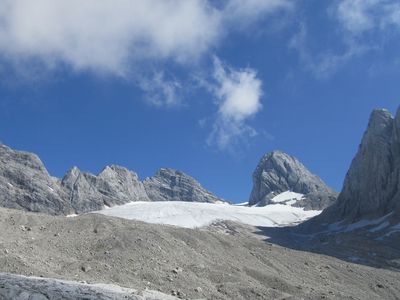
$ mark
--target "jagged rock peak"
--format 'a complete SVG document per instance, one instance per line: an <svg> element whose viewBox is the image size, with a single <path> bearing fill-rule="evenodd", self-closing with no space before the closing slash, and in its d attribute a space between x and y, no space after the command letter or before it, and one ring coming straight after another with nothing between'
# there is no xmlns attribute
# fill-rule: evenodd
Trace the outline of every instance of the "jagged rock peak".
<svg viewBox="0 0 400 300"><path fill-rule="evenodd" d="M30 168L36 169L42 172L48 173L47 170L42 162L39 157L35 154L28 152L24 151L20 151L14 150L7 146L3 144L0 144L0 158L3 162L12 161L17 162Z"/></svg>
<svg viewBox="0 0 400 300"><path fill-rule="evenodd" d="M330 188L317 176L313 174L298 160L294 157L281 151L274 151L263 155L253 174L253 187L249 201L249 205L266 205L271 204L271 200L277 195L286 191L290 191L304 195L304 198L294 205L304 207L307 209L322 209L332 204L336 199L337 194Z"/></svg>
<svg viewBox="0 0 400 300"><path fill-rule="evenodd" d="M390 213L395 212L400 215L400 115L399 110L394 119L389 111L383 109L375 110L371 113L368 125L363 137L357 153L352 162L345 179L343 188L335 205L321 215L317 220L322 220L325 222L333 222L339 220L343 220L347 222L352 222L366 218L374 218L381 217Z"/></svg>
<svg viewBox="0 0 400 300"><path fill-rule="evenodd" d="M63 178L63 179L66 178L73 176L74 177L78 176L81 172L79 168L76 166L73 167L67 171Z"/></svg>
<svg viewBox="0 0 400 300"><path fill-rule="evenodd" d="M131 176L136 179L139 180L138 174L124 167L117 165L107 165L98 175L98 176L103 178L116 176L120 176L124 177Z"/></svg>
<svg viewBox="0 0 400 300"><path fill-rule="evenodd" d="M16 151L0 143L0 206L50 214L64 214L81 213L100 210L107 206L119 205L135 201L150 201L148 193L153 201L184 201L217 202L221 200L201 186L196 180L180 171L165 168L158 171L156 175L146 180L144 185L136 173L117 165L108 165L97 175L81 171L77 166L70 169L61 180L50 176L40 159L34 154L21 151Z"/></svg>
<svg viewBox="0 0 400 300"><path fill-rule="evenodd" d="M208 202L218 202L223 201L210 192L203 188L195 179L180 171L169 168L162 168L157 171L155 176L147 178L143 181L147 194L151 201L173 201Z"/></svg>
<svg viewBox="0 0 400 300"><path fill-rule="evenodd" d="M34 154L22 151L16 151L4 145L0 145L0 206L37 212L53 214L67 214L73 211L64 191L60 186L58 181L50 176L40 159Z"/></svg>
<svg viewBox="0 0 400 300"><path fill-rule="evenodd" d="M80 171L76 166L68 171L62 180L61 185L69 196L69 200L77 213L104 209L105 206L119 205L134 201L149 201L143 185L139 180L137 174L117 165L111 165L104 168L97 176L90 173Z"/></svg>

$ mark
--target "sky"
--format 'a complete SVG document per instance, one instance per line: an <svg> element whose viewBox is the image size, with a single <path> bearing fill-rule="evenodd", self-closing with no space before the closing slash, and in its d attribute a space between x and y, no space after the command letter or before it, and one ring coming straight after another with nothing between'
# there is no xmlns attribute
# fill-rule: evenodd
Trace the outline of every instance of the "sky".
<svg viewBox="0 0 400 300"><path fill-rule="evenodd" d="M235 202L248 201L252 185L251 175L259 160L266 152L282 150L296 157L335 190L340 191L344 177L356 152L372 109L387 108L394 114L400 102L400 3L396 0L225 0L84 0L2 0L0 4L0 141L13 148L37 153L52 176L62 177L72 166L97 174L105 165L120 164L138 173L140 178L151 176L162 166L178 169L190 175L219 197Z"/></svg>

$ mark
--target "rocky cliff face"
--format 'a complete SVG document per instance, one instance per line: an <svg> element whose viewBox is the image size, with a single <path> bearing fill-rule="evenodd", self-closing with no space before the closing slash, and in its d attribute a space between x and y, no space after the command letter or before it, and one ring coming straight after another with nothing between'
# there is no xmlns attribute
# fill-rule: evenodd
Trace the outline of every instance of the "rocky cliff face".
<svg viewBox="0 0 400 300"><path fill-rule="evenodd" d="M119 205L134 201L183 201L216 202L221 200L205 189L191 177L181 172L170 169L161 169L156 175L141 182L137 174L123 167L113 165L105 167L98 175L82 172L76 166L68 171L62 180L50 176L43 164L37 156L31 153L13 150L6 146L0 144L0 206L4 207L51 214L66 214L81 213L100 210L107 206Z"/></svg>
<svg viewBox="0 0 400 300"><path fill-rule="evenodd" d="M253 174L253 187L249 201L249 205L263 205L272 204L271 200L277 195L287 191L290 191L304 195L303 199L297 200L294 206L304 207L307 209L313 209L320 210L329 206L336 200L337 194L323 182L320 178L313 174L301 163L295 158L287 154L280 151L274 151L263 156Z"/></svg>
<svg viewBox="0 0 400 300"><path fill-rule="evenodd" d="M176 170L165 168L161 168L155 176L145 179L144 184L148 197L153 201L179 201L202 202L208 202L212 203L222 201L210 192L203 188L196 180L182 172Z"/></svg>
<svg viewBox="0 0 400 300"><path fill-rule="evenodd" d="M400 221L400 112L398 112L395 118L386 110L381 109L372 112L367 129L363 137L357 153L351 164L350 168L345 179L343 188L339 196L336 204L322 213L316 220L325 223L330 223L341 220L350 223L363 219L369 219L378 218L389 214Z"/></svg>
<svg viewBox="0 0 400 300"><path fill-rule="evenodd" d="M0 145L0 205L4 207L53 214L67 214L72 212L72 208L69 202L67 201L65 192L60 186L56 178L52 178L47 171L40 159L35 155L27 152L15 151L4 145Z"/></svg>
<svg viewBox="0 0 400 300"><path fill-rule="evenodd" d="M119 166L112 165L106 167L96 176L89 173L82 172L76 167L72 168L64 177L61 182L62 186L67 193L72 206L77 213L93 211L102 209L106 206L121 205L133 201L149 201L143 185L139 180L137 174Z"/></svg>

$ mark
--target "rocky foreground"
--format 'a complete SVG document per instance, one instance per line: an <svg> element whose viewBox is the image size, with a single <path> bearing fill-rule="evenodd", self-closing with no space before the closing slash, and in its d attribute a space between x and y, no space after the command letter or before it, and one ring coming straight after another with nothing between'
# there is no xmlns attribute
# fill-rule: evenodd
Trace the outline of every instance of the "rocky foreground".
<svg viewBox="0 0 400 300"><path fill-rule="evenodd" d="M156 225L93 214L84 215L72 218L36 214L0 208L0 227L2 231L0 238L0 272L47 278L111 284L134 289L139 293L147 289L186 299L398 299L400 294L400 273L396 269L375 268L334 258L334 252L329 256L308 251L299 251L290 246L284 247L271 243L267 239L268 233L261 228L248 227L230 222L220 223L205 229L187 229L163 225ZM337 251L358 251L355 244L340 245ZM324 242L311 241L310 247L324 247ZM0 281L0 296L4 288L4 275Z"/></svg>
<svg viewBox="0 0 400 300"><path fill-rule="evenodd" d="M156 291L147 290L138 292L132 289L122 288L118 286L105 284L89 284L81 282L77 282L38 277L28 277L19 275L0 273L0 299L26 300L69 299L102 300L153 300L157 299L162 300L173 300L178 298L172 296L166 295Z"/></svg>

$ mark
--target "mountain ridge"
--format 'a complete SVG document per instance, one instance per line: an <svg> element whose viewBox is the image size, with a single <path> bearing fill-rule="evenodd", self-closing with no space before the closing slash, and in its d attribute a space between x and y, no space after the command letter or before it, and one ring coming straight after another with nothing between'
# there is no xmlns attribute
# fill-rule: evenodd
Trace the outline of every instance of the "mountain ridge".
<svg viewBox="0 0 400 300"><path fill-rule="evenodd" d="M65 215L100 210L108 206L120 205L135 201L178 201L220 202L224 201L203 187L193 178L183 172L166 168L162 168L153 176L141 181L136 173L118 165L107 165L96 175L89 172L83 172L77 166L73 167L61 178L51 177L38 155L29 152L14 150L4 144L0 144L0 206L28 211L41 212L57 215Z"/></svg>

